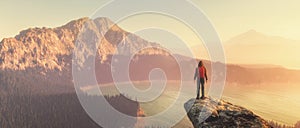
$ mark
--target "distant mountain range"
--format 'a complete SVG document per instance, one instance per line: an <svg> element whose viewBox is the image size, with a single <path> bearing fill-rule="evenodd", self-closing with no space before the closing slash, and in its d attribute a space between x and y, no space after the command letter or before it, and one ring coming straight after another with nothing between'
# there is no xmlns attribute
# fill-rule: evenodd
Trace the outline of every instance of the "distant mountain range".
<svg viewBox="0 0 300 128"><path fill-rule="evenodd" d="M289 39L277 36L271 36L258 32L254 30L249 31L241 34L232 38L224 43L225 51L227 59L227 62L231 63L244 64L264 64L281 65L288 68L295 68L299 69L300 61L298 58L299 51L298 50L300 47L300 41L294 40Z"/></svg>
<svg viewBox="0 0 300 128"><path fill-rule="evenodd" d="M72 57L73 51L76 45L80 46L78 50L87 53L92 53L91 49L95 49L97 54L95 56L96 75L99 83L109 83L113 82L111 65L113 61L119 61L123 59L130 59L130 55L134 55L129 68L131 80L135 81L148 80L150 71L155 68L160 68L165 71L167 79L174 80L189 78L193 77L194 73L194 69L197 64L195 58L191 58L179 55L172 55L160 45L157 43L146 41L138 36L124 30L107 18L98 18L94 19L83 18L69 22L61 27L53 28L31 28L20 32L20 34L12 38L5 38L0 43L0 69L1 83L9 81L14 83L16 86L20 86L29 85L40 93L49 93L52 91L62 91L68 88L73 88L72 77ZM227 67L227 81L243 84L270 82L299 82L300 71L289 70L279 67L275 67L259 69L255 69L243 66L229 64ZM249 46L248 42L239 44L235 42L243 41L245 36L249 35L253 35L256 40L265 39L262 35L257 34L254 30L230 40L226 47L234 49L226 54L236 54L242 57L255 59L259 59L263 58L264 51L260 51ZM278 38L278 43L272 49L281 51L280 47L283 39ZM211 64L222 64L216 62L204 61L208 69L211 72ZM95 44L86 43L87 40L93 40ZM87 32L88 35L80 34L81 30ZM178 63L182 64L185 69L180 69ZM181 58L179 63L174 57ZM263 45L266 50L270 45ZM84 56L76 59L86 59ZM116 62L117 64L121 65L124 63ZM113 54L116 60L112 60ZM95 46L100 43L99 48ZM146 48L140 51L138 50L142 48ZM282 56L279 52L277 56ZM47 89L43 89L46 85ZM256 55L261 53L261 56ZM100 37L104 37L102 40ZM270 40L268 37L266 40Z"/></svg>

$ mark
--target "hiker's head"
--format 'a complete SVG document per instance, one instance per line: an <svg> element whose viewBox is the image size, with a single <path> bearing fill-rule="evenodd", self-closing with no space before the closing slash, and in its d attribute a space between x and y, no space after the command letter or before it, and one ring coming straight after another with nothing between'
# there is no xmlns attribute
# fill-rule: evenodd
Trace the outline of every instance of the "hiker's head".
<svg viewBox="0 0 300 128"><path fill-rule="evenodd" d="M203 62L201 61L199 61L198 67L202 67L203 66Z"/></svg>

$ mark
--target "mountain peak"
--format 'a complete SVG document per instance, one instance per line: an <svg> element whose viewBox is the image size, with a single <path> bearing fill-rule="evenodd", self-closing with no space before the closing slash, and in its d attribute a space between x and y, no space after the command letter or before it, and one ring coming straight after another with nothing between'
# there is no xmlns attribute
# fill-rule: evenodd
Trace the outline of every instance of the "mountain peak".
<svg viewBox="0 0 300 128"><path fill-rule="evenodd" d="M257 31L253 29L251 29L234 37L230 39L225 43L228 44L259 44L257 43L268 44L285 44L285 42L296 42L296 40L288 39L283 37L277 36L268 35Z"/></svg>
<svg viewBox="0 0 300 128"><path fill-rule="evenodd" d="M246 32L245 33L257 34L258 33L255 29L251 29Z"/></svg>
<svg viewBox="0 0 300 128"><path fill-rule="evenodd" d="M100 17L93 19L88 18L90 17L84 17L79 19L78 19L70 21L70 22L65 25L64 25L58 28L71 28L82 27L83 24L88 22L92 22L99 23L110 26L116 24L108 18L106 17Z"/></svg>
<svg viewBox="0 0 300 128"><path fill-rule="evenodd" d="M245 35L255 37L261 37L266 36L266 35L262 33L257 31L258 30L252 29L250 29L250 30L246 32L241 34L241 35Z"/></svg>
<svg viewBox="0 0 300 128"><path fill-rule="evenodd" d="M261 39L266 37L267 36L253 29L252 29L248 31L238 35L231 39L229 42L232 41L239 40L241 41L246 40L250 38L251 40L251 38L254 39Z"/></svg>
<svg viewBox="0 0 300 128"><path fill-rule="evenodd" d="M67 28L81 26L87 21L90 20L88 17L84 17L79 19L78 19L70 21L70 22L58 28Z"/></svg>
<svg viewBox="0 0 300 128"><path fill-rule="evenodd" d="M95 18L94 21L103 21L113 23L113 21L107 17L97 17L99 18Z"/></svg>

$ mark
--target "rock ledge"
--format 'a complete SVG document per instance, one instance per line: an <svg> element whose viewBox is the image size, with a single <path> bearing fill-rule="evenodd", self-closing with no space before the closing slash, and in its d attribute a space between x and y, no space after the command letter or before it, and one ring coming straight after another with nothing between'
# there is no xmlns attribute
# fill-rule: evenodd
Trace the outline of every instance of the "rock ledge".
<svg viewBox="0 0 300 128"><path fill-rule="evenodd" d="M235 128L245 127L250 128L267 128L271 127L267 122L267 121L256 115L251 111L239 106L235 105L232 104L223 100L218 100L211 98L207 98L203 100L199 99L201 100L192 99L185 103L184 107L188 113L188 116L192 123L195 128L228 128L226 127Z"/></svg>

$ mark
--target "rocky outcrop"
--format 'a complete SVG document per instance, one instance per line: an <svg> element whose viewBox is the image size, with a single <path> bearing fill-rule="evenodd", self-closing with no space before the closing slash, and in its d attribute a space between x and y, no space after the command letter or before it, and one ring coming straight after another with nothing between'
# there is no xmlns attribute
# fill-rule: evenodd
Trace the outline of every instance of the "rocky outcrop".
<svg viewBox="0 0 300 128"><path fill-rule="evenodd" d="M239 106L235 105L232 104L223 100L216 100L212 98L207 98L203 100L198 100L192 99L185 103L185 109L187 110L189 119L190 119L193 124L195 128L245 128L243 127L250 128L267 128L272 127L265 120L260 117L256 115L251 111Z"/></svg>

